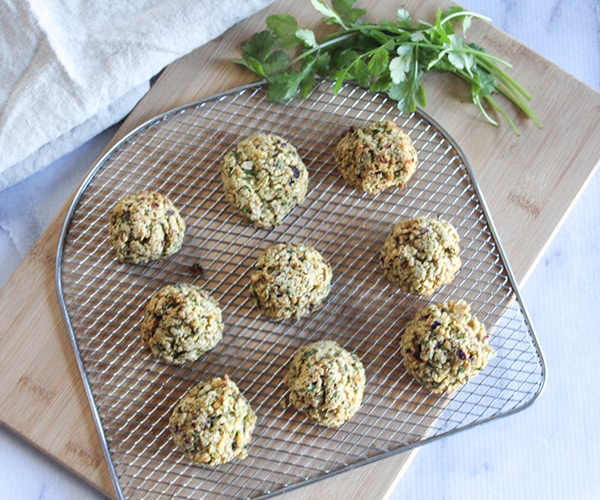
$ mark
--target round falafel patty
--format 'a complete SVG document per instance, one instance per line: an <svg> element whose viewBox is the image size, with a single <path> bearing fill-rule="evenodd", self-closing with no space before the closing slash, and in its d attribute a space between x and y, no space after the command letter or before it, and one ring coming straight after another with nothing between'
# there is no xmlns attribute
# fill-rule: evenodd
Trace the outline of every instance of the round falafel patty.
<svg viewBox="0 0 600 500"><path fill-rule="evenodd" d="M141 328L142 344L151 349L153 356L171 364L180 364L198 359L202 355L216 346L222 337L223 326L221 310L216 300L207 292L200 287L191 285L181 284L177 285L168 285L160 289L152 295L147 305Z"/></svg>
<svg viewBox="0 0 600 500"><path fill-rule="evenodd" d="M407 325L404 333L401 338L401 354L404 360L404 366L417 382L434 393L439 393L457 391L478 374L497 353L489 345L485 326L470 314L470 306L462 299L455 302L449 301L443 304L432 304L417 311L414 317Z"/></svg>
<svg viewBox="0 0 600 500"><path fill-rule="evenodd" d="M338 427L351 418L361 405L365 386L365 373L363 365L357 355L350 353L332 341L319 341L307 345L300 348L293 357L289 370L284 379L290 390L289 399L291 404L309 418L318 424L331 427Z"/></svg>
<svg viewBox="0 0 600 500"><path fill-rule="evenodd" d="M306 196L308 181L308 172L295 147L279 136L270 134L258 134L260 135L242 140L234 149L226 154L221 165L221 172L227 199L238 213L250 221L255 227L270 229L280 224L283 220L295 207L303 202Z"/></svg>
<svg viewBox="0 0 600 500"><path fill-rule="evenodd" d="M241 460L247 456L247 448L256 423L256 416L248 401L240 391L236 384L226 376L222 378L218 377L208 381L198 383L177 403L170 418L169 426L171 434L177 447L187 458L196 463L212 466L228 462L236 458Z"/></svg>
<svg viewBox="0 0 600 500"><path fill-rule="evenodd" d="M335 151L335 157L339 171L346 182L369 194L375 194L389 187L396 187L403 188L414 172L418 161L417 153L409 136L398 127L393 121L387 120L357 128L352 127L343 133Z"/></svg>
<svg viewBox="0 0 600 500"><path fill-rule="evenodd" d="M255 298L258 306L262 313L272 319L299 318L307 315L320 308L330 291L332 275L331 267L322 255L314 248L302 245L280 243L266 249L260 256L253 268L250 284L251 295Z"/></svg>
<svg viewBox="0 0 600 500"><path fill-rule="evenodd" d="M171 201L167 197L155 192L146 190L135 194L129 194L120 199L115 205L110 218L110 241L117 254L118 261L137 264L169 257L181 249L186 226L183 219Z"/></svg>
<svg viewBox="0 0 600 500"><path fill-rule="evenodd" d="M441 219L431 219L419 217L397 223L382 246L380 262L386 279L400 286L405 292L429 297L438 287L452 282L461 265L459 242L459 236L455 228L448 222Z"/></svg>

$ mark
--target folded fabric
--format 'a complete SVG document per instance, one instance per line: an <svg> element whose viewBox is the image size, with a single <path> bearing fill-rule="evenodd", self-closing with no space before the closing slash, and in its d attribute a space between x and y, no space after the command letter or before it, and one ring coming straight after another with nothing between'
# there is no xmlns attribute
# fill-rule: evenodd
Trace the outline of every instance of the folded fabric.
<svg viewBox="0 0 600 500"><path fill-rule="evenodd" d="M269 4L271 0L1 0L0 9L0 190L19 181L75 148L127 114L148 88L148 80L169 63L223 33L226 29Z"/></svg>

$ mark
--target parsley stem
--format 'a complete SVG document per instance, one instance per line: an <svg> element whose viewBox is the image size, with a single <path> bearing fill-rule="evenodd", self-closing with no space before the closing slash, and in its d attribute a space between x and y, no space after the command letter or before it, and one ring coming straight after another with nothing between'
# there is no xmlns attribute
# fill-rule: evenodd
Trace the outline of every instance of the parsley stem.
<svg viewBox="0 0 600 500"><path fill-rule="evenodd" d="M531 94L500 68L490 63L484 59L480 59L478 56L478 63L482 66L491 74L493 74L500 80L508 87L509 86L513 88L522 94L526 99L531 100Z"/></svg>
<svg viewBox="0 0 600 500"><path fill-rule="evenodd" d="M462 17L471 17L480 19L491 23L492 19L486 16L472 12L465 11L467 12L458 12L451 15L443 19L442 22L445 23L455 18Z"/></svg>
<svg viewBox="0 0 600 500"><path fill-rule="evenodd" d="M539 121L531 108L521 99L513 93L510 92L507 88L503 86L497 85L495 90L500 93L512 102L527 116L532 119L538 128L543 128L542 124Z"/></svg>
<svg viewBox="0 0 600 500"><path fill-rule="evenodd" d="M347 34L349 35L344 35L323 43L301 54L293 60L292 60L288 66L288 68L292 66L306 57L314 53L315 52L319 51L323 48L333 45L341 41L351 38L355 34Z"/></svg>
<svg viewBox="0 0 600 500"><path fill-rule="evenodd" d="M515 96L518 102L520 108L524 111L526 115L530 117L538 128L539 129L543 129L543 125L527 102L522 99L518 94Z"/></svg>
<svg viewBox="0 0 600 500"><path fill-rule="evenodd" d="M539 129L543 129L543 125L530 106L523 98L521 94L526 98L531 95L508 75L496 66L485 63L481 65L491 74L497 78L499 82L507 88L505 89L496 85L496 89L516 104L527 116L531 118Z"/></svg>
<svg viewBox="0 0 600 500"><path fill-rule="evenodd" d="M518 107L522 110L524 114L533 120L538 129L543 129L543 125L531 108L520 96L509 89L497 85L496 90L514 103Z"/></svg>
<svg viewBox="0 0 600 500"><path fill-rule="evenodd" d="M364 24L357 27L348 28L344 29L343 33L362 32L366 30L374 29L378 29L380 27L376 25L374 25ZM331 34L326 36L325 39L326 40L333 38L340 34L339 30L338 32L332 33Z"/></svg>
<svg viewBox="0 0 600 500"><path fill-rule="evenodd" d="M460 49L452 49L452 51L459 51L468 53L476 55L478 58L482 58L486 60L492 60L497 62L509 68L513 68L512 64L502 59L487 53L483 53L479 51L473 49L467 48Z"/></svg>
<svg viewBox="0 0 600 500"><path fill-rule="evenodd" d="M497 104L495 100L489 96L485 96L486 100L493 106L495 110L499 112L511 127L516 135L519 136L520 134L517 127L504 110ZM498 123L490 117L484 109L478 95L473 95L473 102L477 105L488 121L498 126ZM515 100L513 96L508 93L504 88L500 87L495 88L504 95L523 111L526 112ZM456 74L471 84L474 80L465 71L459 70Z"/></svg>
<svg viewBox="0 0 600 500"><path fill-rule="evenodd" d="M507 114L495 101L491 96L485 96L486 100L491 104L494 109L502 115L509 125L515 134L515 135L520 136L520 132L511 118Z"/></svg>
<svg viewBox="0 0 600 500"><path fill-rule="evenodd" d="M480 97L477 94L473 99L476 104L480 110L481 112L487 120L487 121L496 126L499 126L499 123L491 118L485 110L483 106L482 105Z"/></svg>

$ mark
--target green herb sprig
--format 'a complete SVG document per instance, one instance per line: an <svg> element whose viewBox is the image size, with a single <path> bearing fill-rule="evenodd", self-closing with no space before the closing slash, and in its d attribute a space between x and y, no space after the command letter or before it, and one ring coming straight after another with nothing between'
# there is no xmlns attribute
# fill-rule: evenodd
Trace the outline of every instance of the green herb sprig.
<svg viewBox="0 0 600 500"><path fill-rule="evenodd" d="M511 64L486 52L483 48L474 43L467 44L464 37L474 18L491 21L486 17L455 6L445 11L438 9L434 25L420 20L414 23L409 12L404 9L398 10L396 20L382 20L377 25L363 20L366 10L353 7L357 0L332 0L331 6L321 0L311 0L313 7L322 15L324 23L341 28L318 41L313 30L299 28L296 18L286 13L267 17L267 28L241 44L242 58L232 60L266 79L269 85L268 96L273 101L287 101L299 93L305 99L317 83L317 77L334 80L334 91L339 93L344 81L353 81L375 92L385 92L392 99L398 102L398 108L405 113L413 113L417 106L425 107L427 103L426 93L421 81L423 74L429 71L451 72L470 84L473 102L491 124L499 125L486 110L486 104L498 112L508 123L514 132L519 135L516 125L492 95L499 92L511 101L541 129L542 125L528 103L532 96L501 67L512 68ZM460 21L463 37L456 35L455 27ZM296 51L296 57L290 57L290 51Z"/></svg>

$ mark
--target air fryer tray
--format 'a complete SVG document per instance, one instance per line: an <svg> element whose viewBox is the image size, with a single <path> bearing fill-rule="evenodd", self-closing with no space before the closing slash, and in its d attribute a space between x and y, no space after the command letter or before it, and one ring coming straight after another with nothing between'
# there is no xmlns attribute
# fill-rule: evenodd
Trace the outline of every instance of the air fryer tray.
<svg viewBox="0 0 600 500"><path fill-rule="evenodd" d="M123 498L251 498L268 496L359 466L528 407L542 391L546 374L542 354L471 168L453 139L421 109L409 116L401 115L391 100L348 83L336 96L328 82L321 82L308 98L283 104L268 102L263 84L245 86L169 111L135 129L99 160L78 191L65 221L57 255L57 289L117 493ZM399 339L405 325L417 308L451 298L467 300L491 333L490 343L499 354L475 379L453 396L436 396L421 388L405 371L399 352ZM284 136L297 147L310 172L308 199L273 230L254 229L238 216L225 200L218 166L222 155L242 138L264 131ZM259 417L247 459L211 468L195 466L176 450L168 430L168 419L175 403L198 381L228 374L240 387ZM338 430L311 425L300 413L282 405L286 391L282 381L293 352L305 342L331 339L361 356L368 379L362 409ZM224 338L215 349L198 360L178 367L157 362L140 343L140 324L146 299L165 283L197 283L212 293L222 306L225 325ZM272 322L259 315L247 290L251 266L265 248L280 241L310 244L318 249L333 266L333 287L324 309L299 321ZM384 279L378 263L379 251L394 222L415 216L444 217L460 232L462 268L452 284L442 287L429 300L406 294ZM341 132L350 126L390 118L407 131L419 153L419 167L405 189L387 190L375 196L365 195L346 184L336 170L333 152ZM181 252L166 260L138 266L118 263L108 241L108 219L115 202L127 193L152 189L171 197L189 226Z"/></svg>

